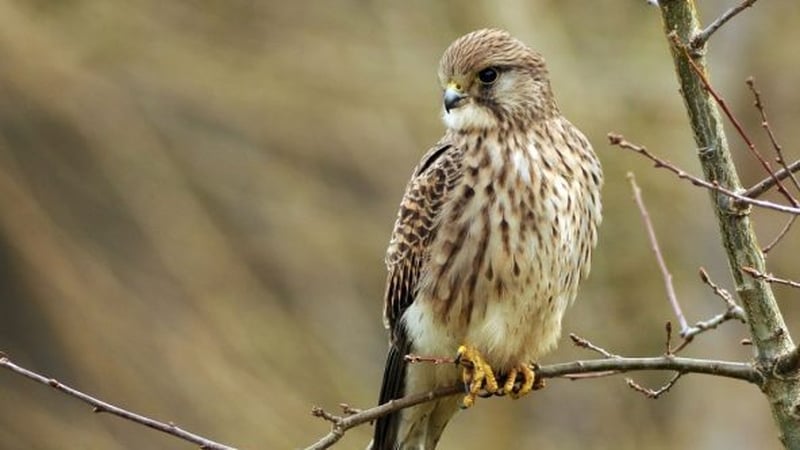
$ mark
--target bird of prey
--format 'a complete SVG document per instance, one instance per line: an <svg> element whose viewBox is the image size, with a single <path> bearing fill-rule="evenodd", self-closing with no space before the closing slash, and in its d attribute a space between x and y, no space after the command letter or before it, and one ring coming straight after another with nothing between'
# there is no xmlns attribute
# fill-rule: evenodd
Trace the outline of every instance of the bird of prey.
<svg viewBox="0 0 800 450"><path fill-rule="evenodd" d="M375 450L434 450L448 421L459 408L469 408L481 392L518 398L531 390L535 377L530 365L556 345L565 308L574 300L579 281L587 275L601 217L602 169L587 138L562 115L554 99L544 58L502 29L481 29L456 39L444 53L438 73L443 93L445 136L422 157L408 184L400 206L386 258L388 268L384 320L390 331L390 342L379 403L463 381L466 395L426 403L377 419L371 448ZM461 367L454 365L409 364L403 357L409 353L436 356L456 355Z"/></svg>

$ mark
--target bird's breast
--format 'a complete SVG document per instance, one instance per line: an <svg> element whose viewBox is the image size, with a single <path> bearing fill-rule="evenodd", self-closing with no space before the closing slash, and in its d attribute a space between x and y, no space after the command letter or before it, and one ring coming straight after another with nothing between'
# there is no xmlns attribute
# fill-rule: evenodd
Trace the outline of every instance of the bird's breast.
<svg viewBox="0 0 800 450"><path fill-rule="evenodd" d="M417 298L420 309L417 320L429 321L431 327L437 328L437 344L443 340L457 345L466 341L492 355L498 364L517 364L521 352L532 359L550 349L560 333L561 318L567 305L574 297L580 270L578 250L582 232L581 213L573 211L582 203L583 187L569 176L568 170L560 170L554 155L540 151L534 139L524 136L500 138L480 135L467 145L475 146L475 151L467 151L463 164L463 177L453 190L443 211L438 232L430 247Z"/></svg>

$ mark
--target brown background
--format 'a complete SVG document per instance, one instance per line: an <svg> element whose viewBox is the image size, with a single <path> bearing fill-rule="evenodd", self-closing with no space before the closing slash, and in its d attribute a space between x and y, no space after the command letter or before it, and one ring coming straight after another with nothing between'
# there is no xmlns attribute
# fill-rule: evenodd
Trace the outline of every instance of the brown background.
<svg viewBox="0 0 800 450"><path fill-rule="evenodd" d="M624 355L656 355L663 350L663 322L672 318L661 279L624 176L632 169L639 177L689 320L696 321L721 311L721 304L697 278L697 268L704 265L719 284L731 286L706 193L651 168L641 157L607 146L605 133L616 130L695 173L700 173L658 16L644 1L581 0L456 2L308 1L304 2L112 0L6 1L0 2L0 347L19 362L124 406L246 449L289 449L311 444L329 428L308 413L313 404L335 410L339 401L365 408L377 398L386 341L380 318L384 278L383 255L400 195L415 162L442 132L436 65L443 49L458 35L486 25L502 26L547 55L562 110L589 136L606 168L605 219L591 277L567 317L564 327ZM566 449L779 448L766 403L756 388L734 381L691 375L661 400L651 401L627 388L619 377L584 382L552 381L547 389L518 402L495 398L457 417L444 435L442 448L515 448ZM765 151L769 151L743 80L756 75L775 127L792 160L798 158L800 95L798 88L800 2L759 2L712 39L713 79ZM0 447L12 449L191 448L188 444L110 417L93 415L84 405L3 371L0 375ZM737 344L747 333L741 324L728 324L694 343L685 354L748 361L752 351ZM798 279L799 229L769 256L770 271ZM730 139L746 184L765 176L734 135ZM754 212L764 245L784 223L779 214ZM791 326L800 316L798 290L776 289ZM372 429L365 426L348 433L340 448L363 448ZM593 356L562 341L561 347L545 363ZM736 1L701 1L708 19ZM643 383L658 385L669 374L635 375Z"/></svg>

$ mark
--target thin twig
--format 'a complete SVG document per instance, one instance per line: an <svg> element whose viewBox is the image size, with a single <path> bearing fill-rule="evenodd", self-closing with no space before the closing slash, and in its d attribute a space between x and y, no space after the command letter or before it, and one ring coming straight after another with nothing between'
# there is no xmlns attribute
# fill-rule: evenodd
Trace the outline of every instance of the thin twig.
<svg viewBox="0 0 800 450"><path fill-rule="evenodd" d="M607 350L593 343L587 339L581 337L574 333L570 333L569 336L575 346L585 349L593 351L607 358L620 358L620 356L610 352ZM600 378L618 374L618 371L607 371L603 372L597 372L582 374L576 374L566 375L563 377L573 380L583 380L593 378Z"/></svg>
<svg viewBox="0 0 800 450"><path fill-rule="evenodd" d="M795 288L800 288L800 282L795 281L786 279L779 278L767 273L761 272L751 267L742 267L741 270L752 276L754 278L766 281L770 283L774 283L786 285Z"/></svg>
<svg viewBox="0 0 800 450"><path fill-rule="evenodd" d="M631 378L626 378L626 382L629 387L636 391L641 393L647 397L651 399L657 399L663 394L669 391L684 374L681 372L677 372L667 383L660 388L656 390L646 388L637 383Z"/></svg>
<svg viewBox="0 0 800 450"><path fill-rule="evenodd" d="M408 354L404 356L405 361L412 364L424 362L428 363L432 363L437 365L456 362L455 358L451 357L445 357L425 356L413 354Z"/></svg>
<svg viewBox="0 0 800 450"><path fill-rule="evenodd" d="M766 255L768 253L781 241L783 237L787 235L789 231L798 217L797 215L793 215L785 224L781 230L773 240L769 244L762 248L762 252Z"/></svg>
<svg viewBox="0 0 800 450"><path fill-rule="evenodd" d="M609 132L608 136L610 144L638 153L653 161L656 168L664 168L673 173L681 179L687 180L694 185L714 191L739 201L739 202L753 205L795 215L800 215L800 208L787 206L771 202L750 198L727 189L716 183L712 183L699 178L686 172L669 162L656 156L647 150L646 147L636 145L629 142L621 135Z"/></svg>
<svg viewBox="0 0 800 450"><path fill-rule="evenodd" d="M351 415L356 414L361 412L361 410L356 408L351 407L349 404L345 403L340 403L339 406L342 410L342 412L346 415Z"/></svg>
<svg viewBox="0 0 800 450"><path fill-rule="evenodd" d="M754 105L759 112L761 119L761 125L767 134L773 148L777 156L776 160L782 167L785 172L789 177L798 191L800 191L800 183L786 164L783 154L782 147L777 140L769 121L766 113L766 109L761 97L760 91L757 90L755 83L755 79L751 76L745 81L754 96Z"/></svg>
<svg viewBox="0 0 800 450"><path fill-rule="evenodd" d="M606 377L619 374L619 371L605 371L603 372L596 372L581 374L573 374L563 375L561 378L569 379L579 381L577 380L582 380Z"/></svg>
<svg viewBox="0 0 800 450"><path fill-rule="evenodd" d="M720 287L711 280L705 268L701 267L699 269L699 275L702 282L710 287L718 297L719 297L725 302L727 309L734 309L739 308L730 292ZM741 320L744 321L744 316L742 316Z"/></svg>
<svg viewBox="0 0 800 450"><path fill-rule="evenodd" d="M674 354L673 350L671 346L672 336L672 323L668 320L665 325L666 336L665 343L665 356L673 356Z"/></svg>
<svg viewBox="0 0 800 450"><path fill-rule="evenodd" d="M795 188L800 192L800 183L787 165L783 154L782 147L778 141L769 121L764 103L762 100L760 91L756 87L755 79L750 77L745 81L754 98L754 105L758 112L761 118L761 125L767 135L776 154L776 160L782 167L782 173L786 174L792 182ZM769 253L787 234L798 216L794 216L789 219L775 238L766 246L761 250L765 254Z"/></svg>
<svg viewBox="0 0 800 450"><path fill-rule="evenodd" d="M688 63L703 85L705 89L712 97L737 131L749 150L759 162L768 174L773 178L780 193L795 207L800 206L800 204L785 188L776 176L769 163L768 163L744 130L741 124L731 111L726 102L718 92L714 89L703 70L699 67L690 54L688 48L681 43L676 33L672 33L670 36L674 45L682 50Z"/></svg>
<svg viewBox="0 0 800 450"><path fill-rule="evenodd" d="M579 361L544 366L532 367L539 379L564 377L585 374L608 372L624 372L654 370L667 370L676 372L714 375L746 381L760 386L763 381L760 372L748 363L695 359L689 358L660 356L649 358L626 358L622 357ZM437 399L463 393L464 389L462 384L434 389L436 390L410 395L375 407L363 410L359 413L342 417L325 412L319 408L314 408L312 414L332 423L332 429L328 434L310 446L305 450L319 450L329 448L342 438L347 430L400 410Z"/></svg>
<svg viewBox="0 0 800 450"><path fill-rule="evenodd" d="M707 27L692 38L691 43L692 50L697 50L703 47L711 36L728 21L745 9L753 5L758 0L744 0L743 2L727 11L715 20Z"/></svg>
<svg viewBox="0 0 800 450"><path fill-rule="evenodd" d="M769 176L764 179L745 191L742 195L754 199L759 197L769 190L775 185L775 179L771 176ZM790 164L784 169L775 172L775 178L782 180L788 177L792 173L800 171L800 160L798 160L791 164Z"/></svg>
<svg viewBox="0 0 800 450"><path fill-rule="evenodd" d="M608 358L620 358L620 356L612 353L594 344L588 340L577 335L571 332L569 335L570 338L576 346L596 352Z"/></svg>
<svg viewBox="0 0 800 450"><path fill-rule="evenodd" d="M464 392L463 385L455 385L437 389L433 391L415 394L391 401L375 407L362 410L361 412L343 417L331 414L318 407L312 408L312 415L322 418L327 421L332 423L331 430L328 434L310 446L305 450L319 450L329 448L341 439L347 430L389 414L412 406Z"/></svg>
<svg viewBox="0 0 800 450"><path fill-rule="evenodd" d="M709 319L704 321L698 321L692 326L688 328L683 338L688 341L692 340L695 336L703 332L716 328L723 323L730 320L737 320L745 323L744 310L738 306L734 306L735 309L728 310Z"/></svg>
<svg viewBox="0 0 800 450"><path fill-rule="evenodd" d="M705 269L701 267L699 273L701 280L713 290L715 294L725 302L727 308L724 312L714 316L707 320L697 322L686 330L686 333L682 334L684 340L678 347L674 349L674 353L678 353L683 349L698 335L706 331L716 328L726 321L736 320L746 324L746 314L743 308L737 304L729 292L715 284L710 278Z"/></svg>
<svg viewBox="0 0 800 450"><path fill-rule="evenodd" d="M650 242L653 251L662 274L668 299L677 318L681 329L681 335L689 327L684 314L677 298L672 280L672 276L667 266L660 249L653 225L648 212L641 195L641 191L637 184L633 173L628 172L627 176L633 192L634 199L642 217Z"/></svg>
<svg viewBox="0 0 800 450"><path fill-rule="evenodd" d="M132 412L101 400L63 384L52 378L48 378L14 363L7 356L3 355L0 358L0 366L29 379L49 386L81 401L93 407L94 411L98 413L106 412L119 417L148 427L198 445L203 449L214 450L236 450L235 448L214 441L182 429L174 424L161 422Z"/></svg>

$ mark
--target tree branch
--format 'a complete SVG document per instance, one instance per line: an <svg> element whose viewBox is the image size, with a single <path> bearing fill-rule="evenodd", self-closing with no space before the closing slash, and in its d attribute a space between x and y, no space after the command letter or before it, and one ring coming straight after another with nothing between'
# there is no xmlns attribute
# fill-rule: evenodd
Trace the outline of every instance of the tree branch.
<svg viewBox="0 0 800 450"><path fill-rule="evenodd" d="M747 323L745 311L735 301L729 292L715 284L710 278L705 270L706 269L700 268L700 276L703 282L709 286L715 293L719 297L725 302L726 306L725 312L704 321L700 321L690 328L683 337L690 340L696 335L706 331L712 329L729 320L736 320L744 324Z"/></svg>
<svg viewBox="0 0 800 450"><path fill-rule="evenodd" d="M752 277L756 279L767 281L767 282L781 284L795 288L800 288L800 282L795 281L776 277L771 274L760 271L750 267L742 267L741 269Z"/></svg>
<svg viewBox="0 0 800 450"><path fill-rule="evenodd" d="M779 143L773 131L767 116L765 107L761 97L760 91L756 88L755 79L751 76L746 80L746 84L753 94L754 100L754 105L760 114L762 127L765 131L777 156L776 160L786 172L797 190L800 191L800 182L787 167L785 159L783 155L782 147ZM778 177L770 177L775 178L781 179Z"/></svg>
<svg viewBox="0 0 800 450"><path fill-rule="evenodd" d="M646 388L636 382L631 378L626 378L626 382L629 387L651 399L658 399L662 395L668 392L684 374L683 372L677 372L668 382L658 389L652 389Z"/></svg>
<svg viewBox="0 0 800 450"><path fill-rule="evenodd" d="M782 180L781 174L783 174L791 180L795 188L800 192L800 183L793 173L791 169L787 164L783 154L782 147L778 141L768 119L765 106L762 100L760 91L756 87L755 80L752 76L745 81L754 96L754 105L760 114L762 127L765 131L769 139L776 154L776 161L781 165L782 170L773 176L766 178L770 182L770 186L774 185L775 180ZM774 248L788 232L796 220L798 216L792 216L773 240L761 250L765 255ZM800 167L800 164L795 163Z"/></svg>
<svg viewBox="0 0 800 450"><path fill-rule="evenodd" d="M616 359L621 358L620 356L612 353L605 349L600 347L585 339L573 333L570 333L569 336L575 346L593 351L598 353L607 358L612 359Z"/></svg>
<svg viewBox="0 0 800 450"><path fill-rule="evenodd" d="M639 358L614 357L605 359L585 360L542 366L532 366L537 378L542 379L565 377L584 374L614 372L619 373L637 371L668 370L684 374L693 373L719 376L746 381L758 385L762 384L762 374L754 367L748 363L708 360L667 356ZM454 385L427 392L410 395L369 409L365 409L358 413L345 416L335 416L315 406L311 414L332 423L331 431L321 439L305 449L308 450L319 450L329 448L343 437L347 430L399 410L441 398L464 393L464 386Z"/></svg>
<svg viewBox="0 0 800 450"><path fill-rule="evenodd" d="M237 450L234 448L214 441L182 429L173 423L165 423L129 411L101 400L63 384L54 379L46 377L11 362L7 356L0 352L0 367L4 368L29 379L49 386L81 401L93 407L94 412L99 413L105 412L133 422L165 433L195 444L206 450Z"/></svg>
<svg viewBox="0 0 800 450"><path fill-rule="evenodd" d="M775 178L782 180L790 176L792 173L800 171L800 160L799 160L787 166L787 168L775 172L775 177L769 176L764 179L745 191L742 195L754 199L759 197L775 186Z"/></svg>
<svg viewBox="0 0 800 450"><path fill-rule="evenodd" d="M794 215L789 218L789 219L771 242L761 249L765 255L773 249L789 231L796 220L800 216Z"/></svg>
<svg viewBox="0 0 800 450"><path fill-rule="evenodd" d="M749 204L782 212L796 215L800 214L800 208L792 207L766 201L754 199L744 195L739 194L728 188L723 187L719 182L709 182L688 173L669 162L656 156L645 147L634 144L626 140L622 135L615 133L609 133L608 137L610 144L625 149L633 151L642 155L654 162L656 168L664 168L678 176L678 178L687 180L696 186L703 187L711 191L719 193L734 199L744 204ZM705 148L713 150L710 146Z"/></svg>
<svg viewBox="0 0 800 450"><path fill-rule="evenodd" d="M667 266L659 246L654 228L648 212L641 195L641 190L637 184L633 173L628 172L627 177L631 186L633 193L634 200L639 210L647 232L651 247L654 253L663 278L668 299L678 320L680 328L680 334L683 336L687 331L689 327L677 297L672 280L672 276Z"/></svg>
<svg viewBox="0 0 800 450"><path fill-rule="evenodd" d="M759 162L768 174L774 181L780 193L785 196L790 203L795 207L800 206L800 202L795 199L782 184L780 179L777 178L774 171L745 131L743 127L731 110L722 96L714 89L705 73L706 71L695 62L689 52L688 48L681 41L676 33L670 33L668 37L672 40L673 46L683 52L688 65L695 74L703 87L714 100L733 126L746 145L748 149Z"/></svg>
<svg viewBox="0 0 800 450"><path fill-rule="evenodd" d="M698 50L704 46L712 35L726 23L731 19L744 10L754 4L758 0L744 0L742 3L730 9L724 13L703 30L694 36L691 41L691 46L693 50Z"/></svg>
<svg viewBox="0 0 800 450"><path fill-rule="evenodd" d="M665 34L669 43L680 88L697 147L702 149L699 156L705 180L735 193L742 189L723 128L722 119L709 86L710 75L702 52L687 52L684 43L704 34L701 30L694 0L662 0L660 4ZM756 351L757 364L761 367L772 368L781 356L790 353L795 347L770 285L766 281L745 277L739 268L748 266L763 273L765 264L749 215L733 212L720 197L728 194L718 189L710 191L723 245L726 252L736 291L746 312L752 343ZM800 396L800 383L788 377L776 376L770 371L766 371L762 390L767 398L783 444L788 448L800 449L800 427L797 422L798 400ZM770 173L771 177L777 180L776 174Z"/></svg>

